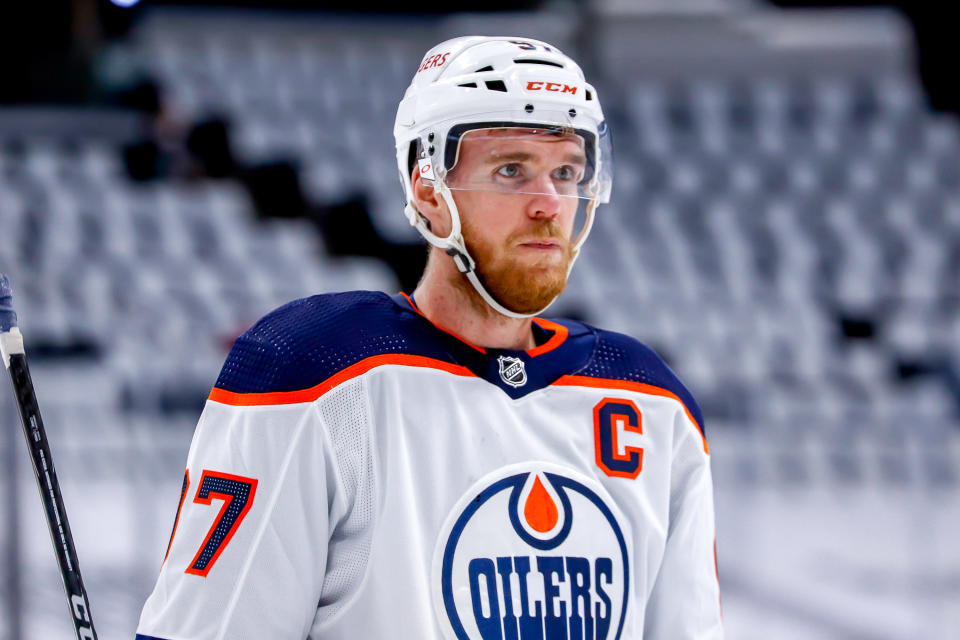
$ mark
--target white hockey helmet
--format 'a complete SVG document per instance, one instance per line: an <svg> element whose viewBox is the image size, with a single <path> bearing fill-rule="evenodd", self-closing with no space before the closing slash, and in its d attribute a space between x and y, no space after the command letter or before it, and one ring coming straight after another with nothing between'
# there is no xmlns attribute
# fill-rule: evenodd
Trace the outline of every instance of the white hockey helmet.
<svg viewBox="0 0 960 640"><path fill-rule="evenodd" d="M612 179L612 146L595 89L586 83L579 65L550 44L528 38L471 36L452 39L436 45L425 55L398 109L394 130L398 168L406 199L405 213L410 223L433 245L447 252L481 297L499 313L512 317L530 317L543 312L517 313L505 307L489 293L476 275L474 259L468 253L461 231L460 217L446 178L458 161L461 139L468 131L513 128L551 133L574 133L582 139L586 165L574 193L583 205L583 221L572 243L573 263L590 230L596 205L609 201ZM444 238L432 233L425 217L417 211L413 198L411 177L414 167L444 198L452 217L451 232Z"/></svg>

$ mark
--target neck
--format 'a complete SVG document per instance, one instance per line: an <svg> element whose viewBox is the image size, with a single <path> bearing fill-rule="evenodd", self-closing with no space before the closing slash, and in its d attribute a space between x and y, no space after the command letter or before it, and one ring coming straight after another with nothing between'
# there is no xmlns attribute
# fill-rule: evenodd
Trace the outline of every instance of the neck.
<svg viewBox="0 0 960 640"><path fill-rule="evenodd" d="M531 318L511 318L503 315L493 309L484 301L467 280L446 257L432 255L424 274L414 293L417 307L433 323L455 334L470 343L481 347L520 350L530 349L536 346L533 333Z"/></svg>

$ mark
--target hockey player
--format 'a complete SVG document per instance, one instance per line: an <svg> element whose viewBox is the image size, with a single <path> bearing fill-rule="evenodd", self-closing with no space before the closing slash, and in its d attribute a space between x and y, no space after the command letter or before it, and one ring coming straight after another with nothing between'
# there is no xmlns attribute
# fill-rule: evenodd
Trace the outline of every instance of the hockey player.
<svg viewBox="0 0 960 640"><path fill-rule="evenodd" d="M542 41L503 37L464 37L441 43L426 54L398 110L395 128L398 164L410 221L433 247L423 279L411 297L367 291L320 295L295 301L267 315L237 340L210 395L195 432L171 538L156 587L143 608L137 639L512 640L714 639L723 637L715 563L711 475L702 417L692 397L663 362L637 340L577 322L535 318L560 294L600 203L609 201L612 156L598 97L573 60Z"/></svg>

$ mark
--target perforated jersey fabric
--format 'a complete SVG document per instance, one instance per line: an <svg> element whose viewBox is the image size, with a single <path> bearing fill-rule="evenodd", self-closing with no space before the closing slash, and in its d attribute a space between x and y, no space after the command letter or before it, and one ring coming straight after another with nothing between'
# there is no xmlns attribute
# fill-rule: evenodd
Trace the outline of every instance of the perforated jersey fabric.
<svg viewBox="0 0 960 640"><path fill-rule="evenodd" d="M333 447L343 500L350 506L343 519L334 524L330 540L326 574L324 578L316 622L321 625L336 614L349 600L350 595L357 589L367 567L375 512L376 479L371 442L371 428L363 379L355 379L334 389L319 400L320 411Z"/></svg>
<svg viewBox="0 0 960 640"><path fill-rule="evenodd" d="M598 338L589 364L577 374L590 377L637 382L650 385L667 390L677 395L694 417L701 432L705 434L702 413L693 396L669 367L652 349L634 338L618 333L599 329L595 329Z"/></svg>
<svg viewBox="0 0 960 640"><path fill-rule="evenodd" d="M347 367L369 356L412 351L409 341L417 339L416 322L406 322L397 312L389 296L379 292L357 291L353 292L319 295L295 300L273 311L255 324L236 340L217 380L215 387L239 393L292 391L312 387ZM420 339L418 351L423 355L442 357L442 352Z"/></svg>

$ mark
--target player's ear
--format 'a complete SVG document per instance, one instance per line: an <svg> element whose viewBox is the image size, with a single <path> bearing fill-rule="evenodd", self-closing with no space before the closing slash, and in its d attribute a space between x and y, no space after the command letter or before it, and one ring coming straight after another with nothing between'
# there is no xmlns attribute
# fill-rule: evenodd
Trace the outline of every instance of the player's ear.
<svg viewBox="0 0 960 640"><path fill-rule="evenodd" d="M412 172L412 192L416 208L429 222L430 229L432 233L442 238L450 234L451 227L451 218L446 203L437 191L426 181L422 178L416 166Z"/></svg>

